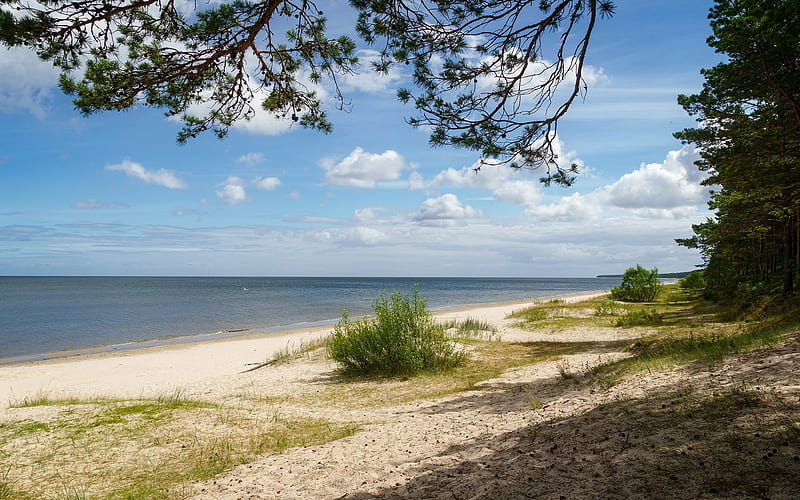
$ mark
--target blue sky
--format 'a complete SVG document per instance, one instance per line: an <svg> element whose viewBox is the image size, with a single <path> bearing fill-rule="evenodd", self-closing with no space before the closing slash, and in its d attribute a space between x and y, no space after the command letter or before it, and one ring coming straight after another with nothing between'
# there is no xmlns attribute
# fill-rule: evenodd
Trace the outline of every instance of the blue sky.
<svg viewBox="0 0 800 500"><path fill-rule="evenodd" d="M579 162L582 172L573 188L544 187L537 181L541 173L484 167L478 175L471 171L480 156L469 151L429 147L426 131L411 128L403 122L414 111L396 101L395 89L409 81L404 68L382 79L365 71L342 82L351 111L333 113L334 133L326 135L260 117L235 128L223 142L208 134L181 146L175 142L179 126L152 108L81 116L56 86L57 72L24 50L0 50L0 275L224 275L343 276L453 276L588 277L604 273L620 273L636 263L665 272L689 270L701 262L697 253L675 245L674 239L691 236L691 226L708 218L707 189L699 185L702 175L693 164L697 153L672 138L672 133L695 123L676 103L677 94L697 92L702 86L701 68L713 66L720 58L707 45L709 0L618 0L616 16L601 22L590 47L589 93L584 101L576 103L558 129L563 160ZM331 31L353 24L341 2L317 2L331 18ZM369 58L369 48L361 43L361 58Z"/></svg>

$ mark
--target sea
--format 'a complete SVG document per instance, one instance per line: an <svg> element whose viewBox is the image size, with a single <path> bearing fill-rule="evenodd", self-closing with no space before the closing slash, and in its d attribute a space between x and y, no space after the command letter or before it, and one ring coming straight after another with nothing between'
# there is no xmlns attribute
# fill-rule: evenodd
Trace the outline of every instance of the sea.
<svg viewBox="0 0 800 500"><path fill-rule="evenodd" d="M94 352L132 349L167 343L187 342L259 333L278 332L286 329L335 323L346 308L351 317L371 314L374 300L382 294L397 292L409 293L416 286L432 311L468 305L478 305L530 299L609 289L619 283L619 278L389 278L293 277L0 277L0 365Z"/></svg>

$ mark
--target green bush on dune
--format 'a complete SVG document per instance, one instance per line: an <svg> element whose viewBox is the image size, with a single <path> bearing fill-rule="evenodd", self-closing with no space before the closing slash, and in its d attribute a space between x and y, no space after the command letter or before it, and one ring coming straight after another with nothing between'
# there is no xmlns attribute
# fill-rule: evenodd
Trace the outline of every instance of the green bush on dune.
<svg viewBox="0 0 800 500"><path fill-rule="evenodd" d="M345 373L360 375L386 375L391 376L440 371L455 367L466 360L466 356L447 335L445 325L437 324L429 311L425 300L414 286L411 295L396 292L388 296L384 293L373 304L375 318L351 321L345 309L341 318L327 344L329 356L339 363Z"/></svg>
<svg viewBox="0 0 800 500"><path fill-rule="evenodd" d="M631 302L649 302L655 299L661 287L659 282L657 269L648 270L638 264L636 267L627 269L623 275L622 282L611 290L611 297L615 300Z"/></svg>

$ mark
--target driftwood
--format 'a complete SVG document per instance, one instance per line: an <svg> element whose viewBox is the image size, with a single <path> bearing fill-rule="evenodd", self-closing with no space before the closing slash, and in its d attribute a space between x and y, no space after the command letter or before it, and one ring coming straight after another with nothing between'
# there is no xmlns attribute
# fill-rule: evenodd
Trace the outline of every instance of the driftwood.
<svg viewBox="0 0 800 500"><path fill-rule="evenodd" d="M275 364L277 360L273 360L258 364L255 366L243 371L239 373L242 374L254 371L264 367L269 366Z"/></svg>

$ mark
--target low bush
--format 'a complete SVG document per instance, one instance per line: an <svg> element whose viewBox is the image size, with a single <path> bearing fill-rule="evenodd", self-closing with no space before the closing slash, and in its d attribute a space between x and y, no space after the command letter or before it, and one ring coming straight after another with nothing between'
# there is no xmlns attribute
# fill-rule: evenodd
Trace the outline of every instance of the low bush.
<svg viewBox="0 0 800 500"><path fill-rule="evenodd" d="M389 296L382 294L373 304L375 318L351 321L345 309L341 319L327 343L329 356L339 363L345 373L357 375L382 375L393 376L445 370L457 366L466 360L466 356L447 335L445 325L437 324L429 311L425 300L414 286L411 295L396 292Z"/></svg>
<svg viewBox="0 0 800 500"><path fill-rule="evenodd" d="M693 271L685 277L679 280L679 285L682 289L696 291L703 291L706 287L706 283L703 271Z"/></svg>
<svg viewBox="0 0 800 500"><path fill-rule="evenodd" d="M617 316L627 311L627 309L620 304L610 300L602 300L595 305L594 315L599 317L606 316Z"/></svg>
<svg viewBox="0 0 800 500"><path fill-rule="evenodd" d="M647 310L643 309L638 309L627 313L617 319L614 325L618 327L639 326L653 326L660 325L663 321L663 315L659 313L654 309Z"/></svg>
<svg viewBox="0 0 800 500"><path fill-rule="evenodd" d="M658 279L658 269L648 270L637 264L636 268L628 268L623 275L621 284L611 289L611 299L632 302L649 302L654 300L657 296L661 285Z"/></svg>

